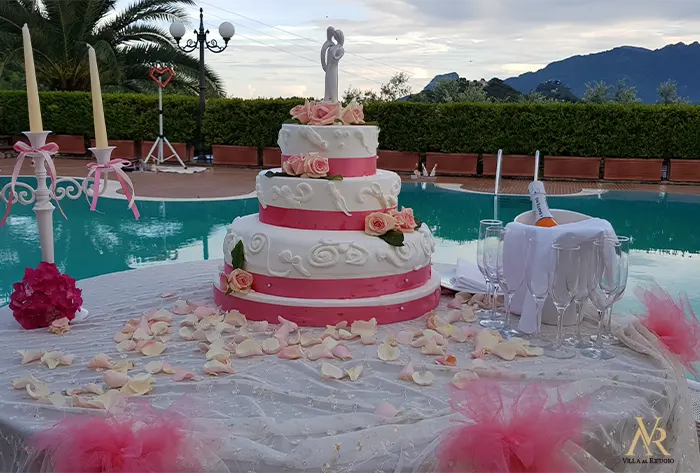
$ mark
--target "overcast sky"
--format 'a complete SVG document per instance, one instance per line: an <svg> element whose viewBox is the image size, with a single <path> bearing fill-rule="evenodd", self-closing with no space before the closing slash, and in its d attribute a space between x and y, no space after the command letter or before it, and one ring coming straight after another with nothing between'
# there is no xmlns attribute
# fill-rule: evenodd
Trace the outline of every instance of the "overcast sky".
<svg viewBox="0 0 700 473"><path fill-rule="evenodd" d="M574 55L603 51L621 45L639 46L655 49L670 43L684 42L689 43L700 39L700 0L280 0L204 0L197 3L204 8L206 25L218 39L218 26L223 20L235 24L237 32L228 49L220 54L207 53L207 61L223 76L228 95L240 97L323 96L323 73L319 60L326 27L332 25L344 31L346 53L340 64L340 92L349 87L376 88L396 72L405 71L411 74L411 84L417 92L435 75L454 71L470 79L499 77L504 78L540 69L550 62ZM198 10L192 9L192 27L198 19Z"/></svg>

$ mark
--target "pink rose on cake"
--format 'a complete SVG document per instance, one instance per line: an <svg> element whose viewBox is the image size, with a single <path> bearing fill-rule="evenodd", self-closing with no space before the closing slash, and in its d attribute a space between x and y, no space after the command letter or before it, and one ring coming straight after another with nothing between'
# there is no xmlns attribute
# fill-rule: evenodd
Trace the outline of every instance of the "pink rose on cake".
<svg viewBox="0 0 700 473"><path fill-rule="evenodd" d="M292 118L298 121L303 124L308 124L310 120L311 108L311 104L307 99L304 104L296 106L289 112Z"/></svg>
<svg viewBox="0 0 700 473"><path fill-rule="evenodd" d="M232 292L245 294L250 293L253 281L253 276L248 272L244 270L240 269L235 269L227 276L228 284L228 289L227 294Z"/></svg>
<svg viewBox="0 0 700 473"><path fill-rule="evenodd" d="M403 207L401 211L392 210L388 213L396 220L397 225L395 229L404 233L410 233L414 231L417 224L411 208L407 208Z"/></svg>
<svg viewBox="0 0 700 473"><path fill-rule="evenodd" d="M316 152L310 152L305 157L303 163L303 173L305 177L314 178L318 178L327 177L329 170L329 163L327 158L321 156Z"/></svg>
<svg viewBox="0 0 700 473"><path fill-rule="evenodd" d="M364 120L363 105L360 104L353 100L342 110L340 115L340 119L343 123L347 125L360 124L365 124Z"/></svg>
<svg viewBox="0 0 700 473"><path fill-rule="evenodd" d="M313 102L310 107L309 120L309 124L322 126L331 125L340 117L341 107L340 103L322 102Z"/></svg>
<svg viewBox="0 0 700 473"><path fill-rule="evenodd" d="M387 213L381 212L375 212L365 217L365 234L372 236L380 236L385 234L390 231L395 229L396 225L396 219Z"/></svg>
<svg viewBox="0 0 700 473"><path fill-rule="evenodd" d="M304 157L301 155L295 155L290 157L282 163L282 169L285 174L292 176L301 176L304 172Z"/></svg>

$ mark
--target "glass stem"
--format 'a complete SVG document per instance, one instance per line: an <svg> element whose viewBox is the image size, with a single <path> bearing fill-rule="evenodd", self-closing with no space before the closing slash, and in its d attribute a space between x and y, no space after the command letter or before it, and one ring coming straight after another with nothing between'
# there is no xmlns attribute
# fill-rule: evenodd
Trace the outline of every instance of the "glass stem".
<svg viewBox="0 0 700 473"><path fill-rule="evenodd" d="M599 351L603 349L603 345L602 334L604 322L604 312L600 310L598 310L598 318L599 318L597 334L596 341L596 347Z"/></svg>
<svg viewBox="0 0 700 473"><path fill-rule="evenodd" d="M512 297L512 294L508 294L504 292L504 302L505 314L504 329L509 330L511 329L510 312L510 305Z"/></svg>
<svg viewBox="0 0 700 473"><path fill-rule="evenodd" d="M538 338L541 332L541 326L542 312L545 300L543 299L537 299L535 300L536 304L536 316L537 316L535 334Z"/></svg>
<svg viewBox="0 0 700 473"><path fill-rule="evenodd" d="M498 285L494 283L493 285L493 289L492 312L492 317L493 319L497 319L497 309L496 311L497 295Z"/></svg>
<svg viewBox="0 0 700 473"><path fill-rule="evenodd" d="M576 311L577 315L576 334L577 341L580 342L582 341L581 329L582 319L582 309L583 305L582 301L576 301L575 304Z"/></svg>
<svg viewBox="0 0 700 473"><path fill-rule="evenodd" d="M488 307L490 295L492 290L492 285L490 281L490 280L487 279L486 282L486 299L485 303L486 307Z"/></svg>
<svg viewBox="0 0 700 473"><path fill-rule="evenodd" d="M563 332L563 323L564 313L566 308L557 308L557 333L555 342L554 346L557 348L561 347Z"/></svg>
<svg viewBox="0 0 700 473"><path fill-rule="evenodd" d="M606 311L606 334L612 334L611 328L612 310L613 305L611 305Z"/></svg>

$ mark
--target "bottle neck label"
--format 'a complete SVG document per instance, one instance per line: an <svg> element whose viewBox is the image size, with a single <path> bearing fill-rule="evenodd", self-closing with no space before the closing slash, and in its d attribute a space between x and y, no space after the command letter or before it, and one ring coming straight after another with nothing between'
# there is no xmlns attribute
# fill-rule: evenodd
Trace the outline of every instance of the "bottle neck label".
<svg viewBox="0 0 700 473"><path fill-rule="evenodd" d="M533 205L533 210L536 217L535 221L538 221L544 218L553 218L551 212L549 208L546 200L546 196L542 194L535 194L531 196Z"/></svg>

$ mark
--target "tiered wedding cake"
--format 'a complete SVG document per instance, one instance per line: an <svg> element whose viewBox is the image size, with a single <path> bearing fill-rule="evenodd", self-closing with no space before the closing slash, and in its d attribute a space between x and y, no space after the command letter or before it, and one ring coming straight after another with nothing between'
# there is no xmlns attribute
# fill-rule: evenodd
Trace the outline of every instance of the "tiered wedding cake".
<svg viewBox="0 0 700 473"><path fill-rule="evenodd" d="M431 256L434 250L434 241L429 228L414 217L411 209L399 209L397 199L401 186L400 176L393 172L376 169L379 128L364 124L362 106L354 102L343 108L337 100L337 63L343 53L343 32L329 28L328 39L322 50L323 66L326 71L326 95L323 102L308 102L293 109L290 114L298 124L284 124L278 136L282 155L282 168L261 172L255 180L260 213L235 219L229 227L224 243L225 266L216 281L214 289L216 303L226 310L237 309L250 319L277 322L279 316L305 326L323 326L345 321L377 319L378 323L391 323L418 317L438 306L440 278L431 272Z"/></svg>

